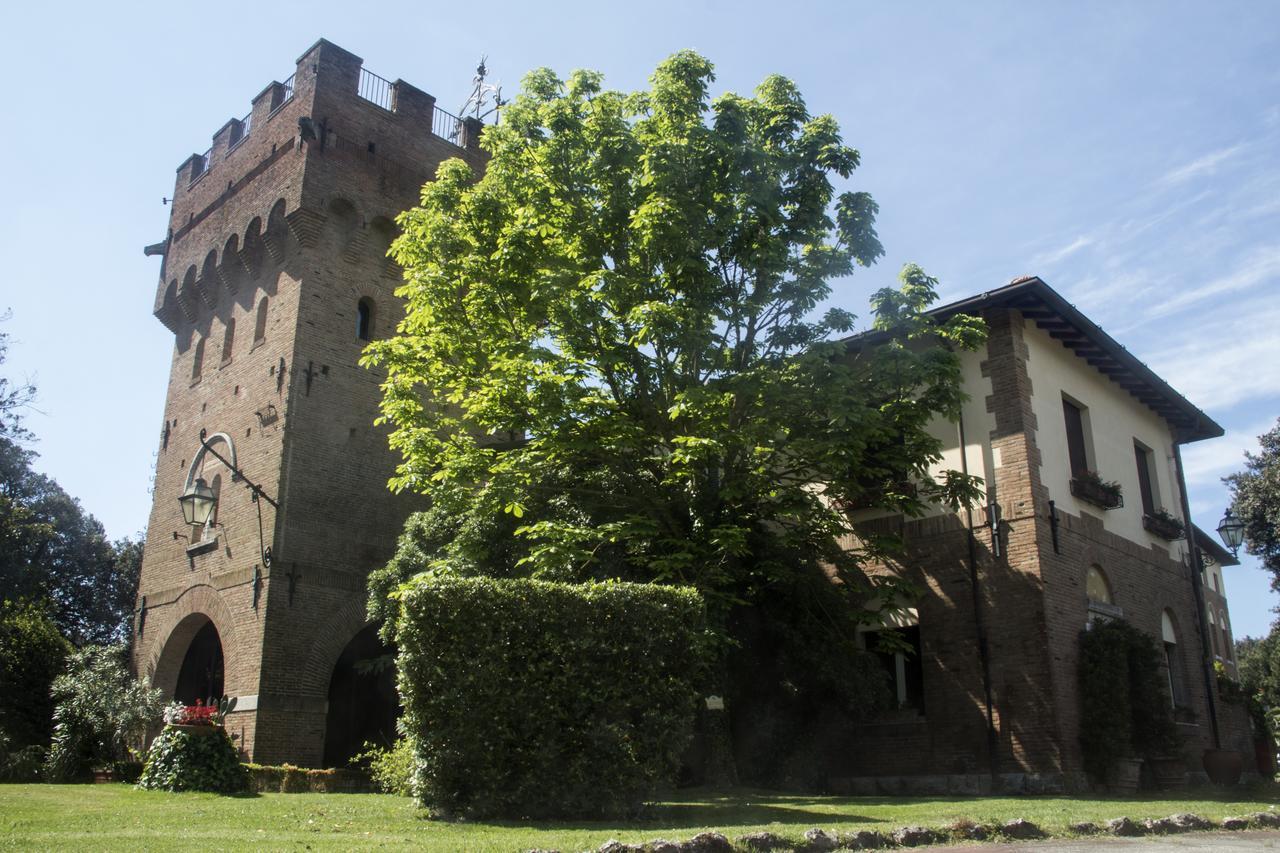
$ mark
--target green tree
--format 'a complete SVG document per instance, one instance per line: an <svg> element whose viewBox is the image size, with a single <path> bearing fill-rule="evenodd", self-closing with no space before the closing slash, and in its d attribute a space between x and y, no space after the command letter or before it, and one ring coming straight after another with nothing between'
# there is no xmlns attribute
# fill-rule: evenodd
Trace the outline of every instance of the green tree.
<svg viewBox="0 0 1280 853"><path fill-rule="evenodd" d="M792 82L771 75L750 98L728 93L708 102L713 66L693 52L680 52L658 66L648 91L626 94L604 89L599 73L579 71L562 81L549 70L536 70L481 143L491 156L483 177L454 159L422 190L421 205L402 215L393 254L406 270L407 315L395 336L370 345L364 363L386 369L382 412L403 459L392 486L429 495L435 513L430 534L404 543L420 552L380 576L382 593L409 569L436 568L570 580L617 578L694 586L707 597L713 620L724 626L734 605L748 603L796 618L797 609L840 645L807 642L834 657L853 647L852 623L868 584L857 578L858 556L836 546L849 527L841 506L857 501L917 513L931 500L956 505L975 496L976 482L953 471L936 480L928 474L941 449L925 427L937 415L955 415L962 400L956 351L982 341L981 324L963 316L938 325L925 316L937 283L914 265L903 269L900 288L874 294L874 337L843 342L856 318L826 304L836 282L883 254L873 224L878 207L868 194L835 189L860 163L831 116L812 116ZM513 544L449 540L446 528L502 531L494 516L510 519ZM422 550L433 536L446 544Z"/></svg>
<svg viewBox="0 0 1280 853"><path fill-rule="evenodd" d="M66 657L71 648L47 613L47 607L30 601L6 600L0 603L0 736L7 744L7 748L15 750L34 745L47 746L52 728L53 701L49 692L54 679L62 672Z"/></svg>
<svg viewBox="0 0 1280 853"><path fill-rule="evenodd" d="M1280 418L1275 427L1259 437L1260 451L1256 454L1245 452L1246 464L1243 470L1223 479L1232 490L1232 511L1246 523L1244 542L1247 552L1260 557L1265 567L1273 574L1272 587L1280 591Z"/></svg>

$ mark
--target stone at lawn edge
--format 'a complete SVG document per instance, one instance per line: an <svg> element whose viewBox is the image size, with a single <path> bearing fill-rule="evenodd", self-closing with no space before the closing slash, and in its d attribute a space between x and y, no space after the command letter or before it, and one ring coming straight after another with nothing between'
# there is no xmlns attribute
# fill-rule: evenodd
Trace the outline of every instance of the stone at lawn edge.
<svg viewBox="0 0 1280 853"><path fill-rule="evenodd" d="M725 835L715 832L702 832L680 845L682 853L733 853L733 847Z"/></svg>
<svg viewBox="0 0 1280 853"><path fill-rule="evenodd" d="M967 821L959 821L948 828L953 836L959 840L982 841L988 840L991 834L987 827Z"/></svg>
<svg viewBox="0 0 1280 853"><path fill-rule="evenodd" d="M1035 824L1024 819L1014 819L1003 824L1000 828L1002 834L1012 839L1025 840L1037 839L1046 837L1046 833Z"/></svg>
<svg viewBox="0 0 1280 853"><path fill-rule="evenodd" d="M751 851L763 851L786 850L793 848L794 843L774 833L766 831L760 831L741 836L737 839L739 846Z"/></svg>
<svg viewBox="0 0 1280 853"><path fill-rule="evenodd" d="M1280 813L1272 811L1266 812L1255 812L1247 817L1253 824L1268 828L1276 828L1280 827Z"/></svg>
<svg viewBox="0 0 1280 853"><path fill-rule="evenodd" d="M1068 825L1068 830L1072 833L1080 835L1093 835L1102 831L1098 825L1092 822L1079 822Z"/></svg>
<svg viewBox="0 0 1280 853"><path fill-rule="evenodd" d="M891 838L898 846L911 847L931 844L939 840L938 834L929 828L917 826L906 826L893 831Z"/></svg>
<svg viewBox="0 0 1280 853"><path fill-rule="evenodd" d="M597 853L641 853L642 848L636 845L625 844L616 839L610 839L605 842L597 849Z"/></svg>
<svg viewBox="0 0 1280 853"><path fill-rule="evenodd" d="M683 848L679 843L665 839L655 839L648 842L644 845L644 849L649 853L682 853Z"/></svg>
<svg viewBox="0 0 1280 853"><path fill-rule="evenodd" d="M1107 829L1112 835L1130 837L1134 837L1143 835L1146 828L1127 817L1120 817L1108 821L1106 825Z"/></svg>
<svg viewBox="0 0 1280 853"><path fill-rule="evenodd" d="M861 850L868 849L878 849L886 846L887 840L883 834L877 831L869 830L862 830L855 833L842 833L837 837L842 847Z"/></svg>
<svg viewBox="0 0 1280 853"><path fill-rule="evenodd" d="M1235 816L1224 818L1221 823L1221 828L1225 830L1234 831L1238 831L1247 829L1249 825L1249 820L1244 817Z"/></svg>
<svg viewBox="0 0 1280 853"><path fill-rule="evenodd" d="M1212 828L1213 824L1205 818L1191 813L1178 813L1165 818L1145 821L1148 831L1159 834L1179 833L1197 830L1206 830Z"/></svg>
<svg viewBox="0 0 1280 853"><path fill-rule="evenodd" d="M817 827L807 830L804 834L804 839L806 843L806 850L815 853L826 853L837 848L839 844L835 835Z"/></svg>

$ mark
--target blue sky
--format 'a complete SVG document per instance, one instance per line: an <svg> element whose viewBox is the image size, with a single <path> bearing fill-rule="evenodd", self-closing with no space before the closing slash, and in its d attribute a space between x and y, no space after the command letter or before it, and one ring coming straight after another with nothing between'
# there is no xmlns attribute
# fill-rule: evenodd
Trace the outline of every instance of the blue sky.
<svg viewBox="0 0 1280 853"><path fill-rule="evenodd" d="M7 375L36 380L41 396L27 423L38 435L39 467L54 477L119 537L146 524L172 337L150 314L159 263L140 249L163 238L175 170L270 81L290 75L295 58L321 35L360 55L375 73L414 82L450 109L462 104L479 55L510 92L533 66L600 69L614 88L640 88L657 61L683 47L697 48L717 64L716 90L748 91L769 72L794 78L814 112L833 113L864 158L849 187L871 191L879 203L886 259L839 286L836 302L865 316L868 295L913 260L942 280L944 298L960 298L1031 272L1041 276L1228 429L1225 438L1190 446L1185 453L1194 517L1212 529L1228 501L1219 477L1237 468L1280 409L1280 3L803 3L330 3L295 4L21 4L7 11L0 70L11 83L0 149L0 253L7 269L0 304L13 310ZM1252 558L1225 572L1236 636L1265 634L1276 602L1266 575Z"/></svg>

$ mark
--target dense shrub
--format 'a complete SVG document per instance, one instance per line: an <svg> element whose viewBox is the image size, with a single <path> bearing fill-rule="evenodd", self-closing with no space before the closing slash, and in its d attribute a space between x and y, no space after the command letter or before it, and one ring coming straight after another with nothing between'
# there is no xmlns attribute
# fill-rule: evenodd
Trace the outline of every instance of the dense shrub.
<svg viewBox="0 0 1280 853"><path fill-rule="evenodd" d="M366 743L367 750L354 759L367 766L369 775L377 788L383 792L400 796L412 796L412 786L415 767L415 752L411 740L406 737L399 737L391 748L379 747Z"/></svg>
<svg viewBox="0 0 1280 853"><path fill-rule="evenodd" d="M160 692L128 673L124 646L89 646L70 654L66 672L53 681L52 691L55 702L53 739L46 767L47 776L52 781L65 782L85 778L94 768L108 768L131 757L133 749L140 747L147 729L159 722L163 705Z"/></svg>
<svg viewBox="0 0 1280 853"><path fill-rule="evenodd" d="M6 756L36 746L42 749L48 745L52 733L53 701L50 690L54 680L62 671L71 646L58 630L46 607L34 602L5 600L0 605L0 763L8 763Z"/></svg>
<svg viewBox="0 0 1280 853"><path fill-rule="evenodd" d="M1121 620L1097 623L1081 634L1079 668L1081 706L1080 741L1086 770L1101 779L1118 759L1175 754L1180 746L1160 653L1152 638Z"/></svg>
<svg viewBox="0 0 1280 853"><path fill-rule="evenodd" d="M705 664L705 612L698 593L682 588L619 583L572 585L535 581L424 575L401 589L399 685L405 707L404 725L416 748L415 790L423 804L441 816L586 817L630 814L674 779L691 728Z"/></svg>
<svg viewBox="0 0 1280 853"><path fill-rule="evenodd" d="M248 790L248 776L226 731L220 727L192 727L166 726L152 743L138 785L143 788L173 791L207 791L221 793L240 793Z"/></svg>

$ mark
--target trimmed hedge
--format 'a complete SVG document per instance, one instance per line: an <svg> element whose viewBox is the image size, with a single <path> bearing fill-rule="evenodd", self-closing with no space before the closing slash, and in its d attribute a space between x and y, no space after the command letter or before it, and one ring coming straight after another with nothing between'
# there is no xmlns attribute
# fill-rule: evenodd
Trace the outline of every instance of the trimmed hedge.
<svg viewBox="0 0 1280 853"><path fill-rule="evenodd" d="M151 744L138 784L140 788L173 791L207 791L221 793L241 793L248 790L248 776L226 731L220 727L209 733L195 733L170 725L164 728Z"/></svg>
<svg viewBox="0 0 1280 853"><path fill-rule="evenodd" d="M399 686L405 709L403 723L416 745L415 789L423 804L440 816L533 818L631 815L673 780L690 733L707 659L705 607L697 592L689 588L621 583L573 585L537 581L421 575L400 588L401 611L397 627Z"/></svg>
<svg viewBox="0 0 1280 853"><path fill-rule="evenodd" d="M357 770L343 769L317 769L301 768L287 764L276 766L248 763L244 765L248 776L249 790L256 793L369 793L376 789L367 774Z"/></svg>

